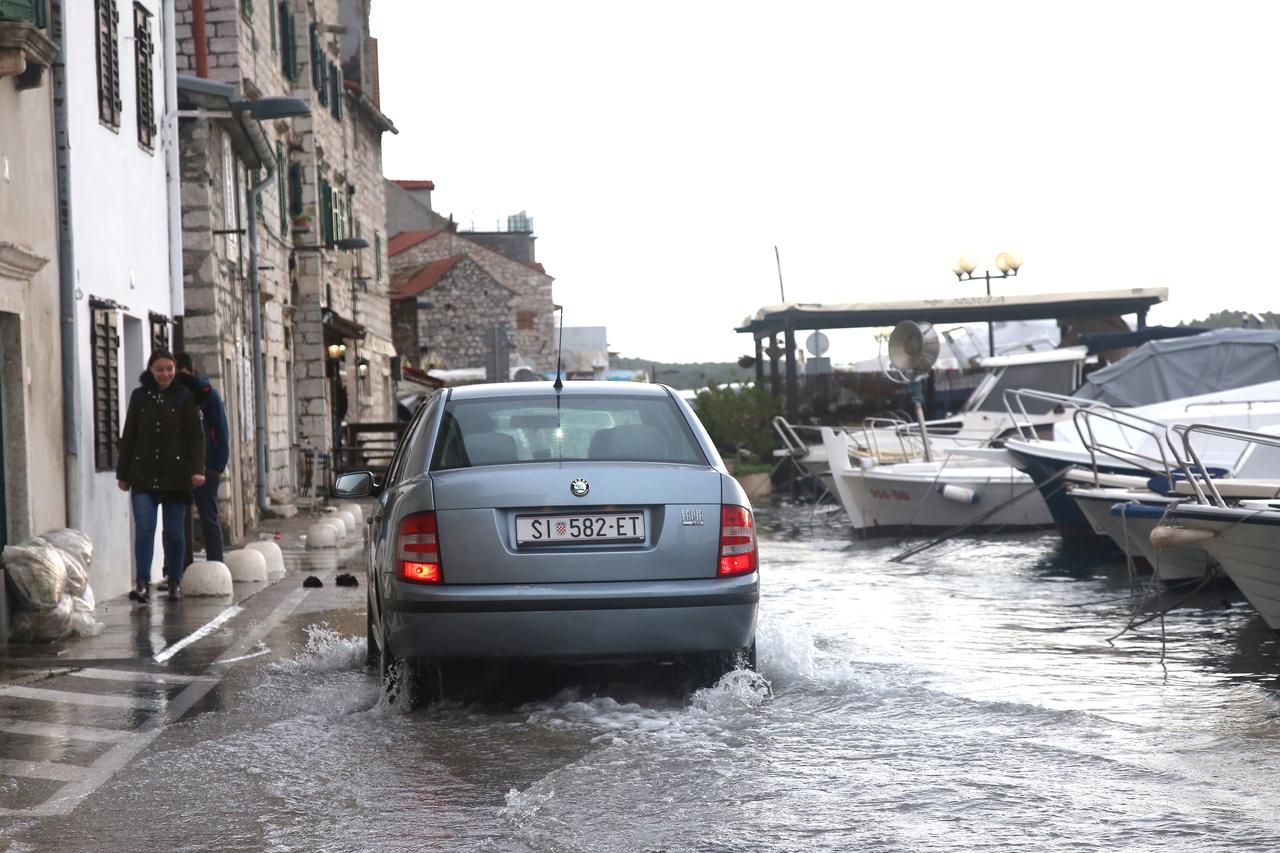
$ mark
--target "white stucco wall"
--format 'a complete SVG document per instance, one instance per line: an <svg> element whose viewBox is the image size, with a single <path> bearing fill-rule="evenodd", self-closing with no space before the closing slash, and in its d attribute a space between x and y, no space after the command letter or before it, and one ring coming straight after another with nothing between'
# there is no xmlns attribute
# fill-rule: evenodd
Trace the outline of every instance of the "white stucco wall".
<svg viewBox="0 0 1280 853"><path fill-rule="evenodd" d="M71 4L66 23L68 70L69 137L71 146L72 220L77 288L77 323L79 372L80 524L96 545L92 582L99 599L127 592L132 578L132 538L128 494L118 490L113 470L95 473L89 298L110 299L128 308L121 311L120 423L123 427L125 407L138 376L124 373L133 360L128 353L124 317L138 318L143 326L141 360L144 364L150 348L148 311L173 317L169 284L166 180L162 140L149 153L138 144L132 3L120 1L119 46L122 109L118 132L100 123L98 112L94 4ZM164 107L162 30L158 0L144 0L143 5L152 13L154 101L158 128ZM159 574L162 557L158 530L153 575Z"/></svg>

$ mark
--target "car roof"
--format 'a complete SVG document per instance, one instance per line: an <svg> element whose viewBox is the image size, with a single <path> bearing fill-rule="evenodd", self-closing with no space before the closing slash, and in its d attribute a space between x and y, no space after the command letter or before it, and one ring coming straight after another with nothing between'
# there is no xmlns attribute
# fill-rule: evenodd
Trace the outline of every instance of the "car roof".
<svg viewBox="0 0 1280 853"><path fill-rule="evenodd" d="M569 397L604 396L668 397L670 390L666 385L634 382L586 381L568 381L563 384L562 396ZM450 390L450 399L465 400L504 397L549 397L556 393L552 383L546 381L480 384L455 387Z"/></svg>

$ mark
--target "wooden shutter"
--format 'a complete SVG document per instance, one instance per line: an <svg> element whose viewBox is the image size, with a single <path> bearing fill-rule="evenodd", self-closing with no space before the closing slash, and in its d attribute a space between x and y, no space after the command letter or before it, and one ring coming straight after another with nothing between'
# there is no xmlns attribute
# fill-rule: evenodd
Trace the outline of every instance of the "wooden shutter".
<svg viewBox="0 0 1280 853"><path fill-rule="evenodd" d="M106 304L91 302L91 369L94 427L95 469L101 471L115 468L118 457L118 443L120 431L119 402L119 335L117 325L117 312Z"/></svg>
<svg viewBox="0 0 1280 853"><path fill-rule="evenodd" d="M30 22L39 28L45 28L47 24L46 0L0 0L0 19L23 20Z"/></svg>
<svg viewBox="0 0 1280 853"><path fill-rule="evenodd" d="M374 234L375 238L374 244L375 256L375 265L376 273L375 282L380 283L383 281L383 238L381 232L375 230Z"/></svg>
<svg viewBox="0 0 1280 853"><path fill-rule="evenodd" d="M333 195L331 187L326 180L320 179L319 185L320 191L320 223L322 243L327 246L332 245L334 240L333 225Z"/></svg>
<svg viewBox="0 0 1280 853"><path fill-rule="evenodd" d="M114 130L119 128L122 107L120 85L118 42L118 12L116 0L95 0L97 35L97 64L99 119Z"/></svg>
<svg viewBox="0 0 1280 853"><path fill-rule="evenodd" d="M139 144L148 151L153 151L157 129L154 119L154 86L153 67L154 45L151 34L151 13L139 3L134 3L134 12L137 127Z"/></svg>
<svg viewBox="0 0 1280 853"><path fill-rule="evenodd" d="M294 162L289 164L288 182L289 186L289 212L292 217L301 217L305 210L304 202L302 164Z"/></svg>
<svg viewBox="0 0 1280 853"><path fill-rule="evenodd" d="M327 72L324 54L321 45L317 24L313 22L309 26L310 62L313 87L316 91L319 104L327 106L329 102L327 80Z"/></svg>
<svg viewBox="0 0 1280 853"><path fill-rule="evenodd" d="M150 327L150 338L151 348L153 352L161 349L170 350L169 333L169 319L162 315L150 311L149 315Z"/></svg>
<svg viewBox="0 0 1280 853"><path fill-rule="evenodd" d="M253 4L252 0L240 0L241 15L245 21L250 22L252 21L253 13Z"/></svg>

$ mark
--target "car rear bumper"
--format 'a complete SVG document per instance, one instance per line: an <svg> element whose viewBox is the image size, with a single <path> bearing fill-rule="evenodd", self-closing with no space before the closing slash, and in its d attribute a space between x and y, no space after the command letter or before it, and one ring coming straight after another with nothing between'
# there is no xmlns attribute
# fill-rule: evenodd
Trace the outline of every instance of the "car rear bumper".
<svg viewBox="0 0 1280 853"><path fill-rule="evenodd" d="M754 637L759 591L757 574L742 578L630 583L446 586L427 590L396 582L397 598L385 601L384 625L389 649L399 657L478 657L625 658L746 648Z"/></svg>

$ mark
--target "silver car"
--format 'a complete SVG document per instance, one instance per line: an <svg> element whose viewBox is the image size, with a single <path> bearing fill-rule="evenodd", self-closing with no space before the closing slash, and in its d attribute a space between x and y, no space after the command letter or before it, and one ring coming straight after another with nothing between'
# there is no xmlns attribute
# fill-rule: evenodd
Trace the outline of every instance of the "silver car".
<svg viewBox="0 0 1280 853"><path fill-rule="evenodd" d="M389 692L399 692L400 672L413 671L415 683L437 691L441 661L459 658L585 660L667 659L694 663L705 682L739 666L754 666L758 583L758 554L751 506L690 407L666 386L607 382L568 382L559 390L549 383L492 384L441 390L420 406L402 438L382 484L366 472L341 475L334 490L341 497L377 496L370 517L368 564L368 639L370 662L379 665Z"/></svg>

